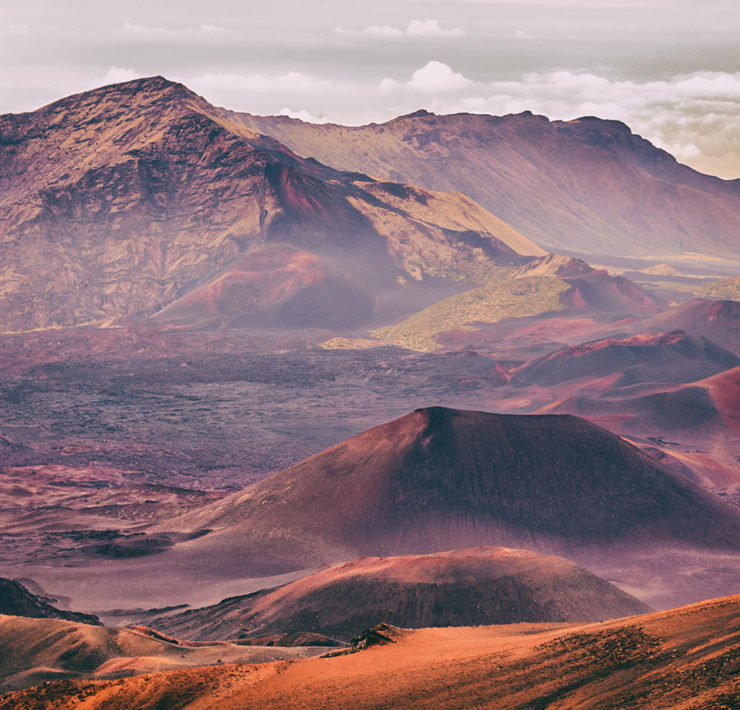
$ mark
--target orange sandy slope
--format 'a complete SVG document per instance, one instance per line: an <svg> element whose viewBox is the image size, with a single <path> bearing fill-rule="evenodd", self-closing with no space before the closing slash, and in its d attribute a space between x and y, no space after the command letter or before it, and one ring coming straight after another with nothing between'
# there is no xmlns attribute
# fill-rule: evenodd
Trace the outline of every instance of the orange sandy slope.
<svg viewBox="0 0 740 710"><path fill-rule="evenodd" d="M58 682L5 697L0 708L115 709L160 707L197 709L276 708L519 708L732 708L740 690L740 595L657 613L580 626L532 625L430 629L398 633L395 642L347 655L259 665L234 665L167 672L107 682Z"/></svg>

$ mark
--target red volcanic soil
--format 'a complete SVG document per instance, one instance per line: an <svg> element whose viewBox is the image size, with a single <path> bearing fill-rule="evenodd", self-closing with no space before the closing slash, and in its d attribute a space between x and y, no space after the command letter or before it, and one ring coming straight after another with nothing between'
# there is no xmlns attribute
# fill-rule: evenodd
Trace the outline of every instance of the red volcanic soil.
<svg viewBox="0 0 740 710"><path fill-rule="evenodd" d="M678 329L698 334L713 341L740 356L740 302L725 300L694 299L646 320L636 321L628 326L633 332L656 333Z"/></svg>
<svg viewBox="0 0 740 710"><path fill-rule="evenodd" d="M552 315L531 317L504 321L493 324L478 324L475 330L462 330L448 331L437 336L437 341L442 347L454 350L472 347L479 351L494 354L498 357L510 357L518 363L526 362L575 342L582 342L585 338L594 337L604 326L593 316L556 313Z"/></svg>
<svg viewBox="0 0 740 710"><path fill-rule="evenodd" d="M729 430L740 433L740 367L717 375L696 383L699 386L704 386L707 390L723 423Z"/></svg>
<svg viewBox="0 0 740 710"><path fill-rule="evenodd" d="M585 396L569 397L546 407L540 411L567 412L588 418L643 443L647 440L690 469L690 475L710 489L735 501L740 501L740 475L736 464L740 453L740 366L705 379L681 385L663 385L637 386L637 391L632 396L628 394L632 388L627 388L618 396L593 398ZM640 395L640 389L648 389L647 393Z"/></svg>
<svg viewBox="0 0 740 710"><path fill-rule="evenodd" d="M513 416L432 407L420 410L370 430L227 498L156 526L153 530L210 531L197 539L176 546L172 554L241 572L255 569L267 574L371 554L420 553L487 543L564 552L630 545L664 545L734 549L740 539L740 512L673 474L620 438L584 420L567 416Z"/></svg>
<svg viewBox="0 0 740 710"><path fill-rule="evenodd" d="M288 246L276 246L250 252L240 257L214 277L164 308L149 320L154 323L165 323L192 326L204 323L212 327L220 325L240 327L266 325L274 327L348 326L368 320L374 308L374 299L344 277L332 275L320 257Z"/></svg>
<svg viewBox="0 0 740 710"><path fill-rule="evenodd" d="M643 313L655 313L666 302L652 294L649 294L639 286L625 277L612 276L603 270L596 270L581 276L566 279L572 288L562 298L573 312L624 313L638 314Z"/></svg>
<svg viewBox="0 0 740 710"><path fill-rule="evenodd" d="M682 385L651 387L659 391L639 396L630 397L591 399L584 397L575 397L564 400L546 408L549 411L566 412L591 417L612 417L621 419L623 431L640 431L644 434L671 434L685 430L693 430L700 435L726 436L731 439L740 434L740 366L702 380Z"/></svg>
<svg viewBox="0 0 740 710"><path fill-rule="evenodd" d="M263 665L239 665L181 670L113 681L73 681L51 683L0 698L0 708L115 710L126 708L168 708L226 710L321 708L328 710L394 708L467 710L471 708L589 710L628 708L720 710L736 707L740 685L738 673L740 600L737 596L698 603L687 607L602 623L576 626L525 625L465 628L442 628L401 631L385 625L376 632L387 640L356 653Z"/></svg>
<svg viewBox="0 0 740 710"><path fill-rule="evenodd" d="M681 383L690 382L717 374L740 364L740 359L732 353L701 336L688 334L681 330L655 335L643 334L623 339L609 338L562 349L528 364L517 372L516 379L524 382L550 385L581 378L598 378L613 375L619 375L616 386L632 385L638 382L664 382Z"/></svg>
<svg viewBox="0 0 740 710"><path fill-rule="evenodd" d="M273 590L225 600L217 605L151 620L150 625L182 638L204 640L256 636L294 631L319 633L347 640L382 622L404 627L457 626L526 622L593 621L646 612L649 608L641 602L570 561L525 550L480 547L420 556L366 557L318 572Z"/></svg>

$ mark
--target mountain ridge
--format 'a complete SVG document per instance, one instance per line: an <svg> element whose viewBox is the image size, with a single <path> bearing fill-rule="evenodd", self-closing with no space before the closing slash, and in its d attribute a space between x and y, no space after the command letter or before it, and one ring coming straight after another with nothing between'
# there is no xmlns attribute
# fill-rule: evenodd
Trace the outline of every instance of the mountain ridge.
<svg viewBox="0 0 740 710"><path fill-rule="evenodd" d="M157 77L103 87L57 101L33 113L0 116L0 254L6 266L0 277L0 299L4 312L3 331L147 317L218 274L228 264L252 249L285 243L323 258L347 257L361 277L350 280L377 292L399 287L399 279L424 286L432 299L436 281L472 281L501 264L522 263L545 252L463 195L444 195L392 183L379 183L361 174L340 171L300 157L275 140L244 127L182 85ZM317 309L330 309L340 295L330 288ZM286 294L285 299L300 299L301 288Z"/></svg>
<svg viewBox="0 0 740 710"><path fill-rule="evenodd" d="M435 189L461 190L551 251L619 257L699 252L721 256L739 253L734 237L740 223L740 180L729 181L699 173L637 135L621 122L590 117L558 122L527 112L502 116L467 113L438 115L423 111L402 116L384 123L342 127L336 124L310 124L280 116L267 117L233 113L234 119L275 136L300 154L311 155L325 163Z"/></svg>

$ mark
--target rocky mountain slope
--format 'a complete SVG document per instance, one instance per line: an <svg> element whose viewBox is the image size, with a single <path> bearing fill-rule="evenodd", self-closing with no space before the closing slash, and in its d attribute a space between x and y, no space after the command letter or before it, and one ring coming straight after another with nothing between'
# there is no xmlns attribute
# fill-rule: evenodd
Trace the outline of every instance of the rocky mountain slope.
<svg viewBox="0 0 740 710"><path fill-rule="evenodd" d="M649 433L657 436L664 435L674 437L680 432L692 432L698 440L704 437L717 440L724 439L737 443L740 432L740 367L735 367L699 381L684 384L649 387L647 392L633 391L618 399L603 399L580 396L565 399L546 410L551 411L566 412L583 416L613 418L621 423L612 427L616 430Z"/></svg>
<svg viewBox="0 0 740 710"><path fill-rule="evenodd" d="M740 356L740 302L727 300L693 299L648 319L636 321L632 323L618 324L616 328L636 333L658 333L673 330L683 330L704 336Z"/></svg>
<svg viewBox="0 0 740 710"><path fill-rule="evenodd" d="M460 190L547 249L617 257L671 255L690 252L726 257L740 254L736 237L740 226L740 181L726 181L694 171L634 133L623 123L586 117L571 121L554 121L528 112L500 117L475 114L436 115L423 110L382 124L351 127L328 124L311 124L288 118L229 114L247 128L272 135L300 155L310 156L336 168L359 171L383 179L400 180L434 190Z"/></svg>
<svg viewBox="0 0 740 710"><path fill-rule="evenodd" d="M337 301L356 304L348 319L365 320L376 296L403 283L474 280L489 272L494 263L521 263L545 251L461 194L440 194L327 168L314 160L300 158L280 143L245 127L181 85L156 77L101 88L69 97L31 113L0 116L0 282L1 330L10 331L152 315L195 288L200 290L191 314L182 300L175 311L160 313L159 320L201 321L204 299L209 305L204 314L219 323L274 307L306 307L305 292L313 302L301 323L323 322ZM267 255L243 257L246 251L268 249ZM289 279L267 279L276 270L290 275ZM269 247L287 243L292 249L273 251Z"/></svg>

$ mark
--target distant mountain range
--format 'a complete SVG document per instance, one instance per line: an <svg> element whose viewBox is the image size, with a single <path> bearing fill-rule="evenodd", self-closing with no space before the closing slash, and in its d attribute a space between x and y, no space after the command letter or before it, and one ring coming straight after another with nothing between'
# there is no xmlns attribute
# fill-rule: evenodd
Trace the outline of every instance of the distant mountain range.
<svg viewBox="0 0 740 710"><path fill-rule="evenodd" d="M740 254L740 180L728 181L696 172L637 135L621 122L585 117L570 121L554 121L528 112L500 117L478 114L435 115L424 110L383 123L356 127L305 123L292 118L229 114L244 126L275 137L298 154L310 156L339 169L360 171L375 177L411 183L428 189L463 192L547 250L616 257L670 255L688 252L721 256Z"/></svg>
<svg viewBox="0 0 740 710"><path fill-rule="evenodd" d="M161 321L173 320L301 325L350 325L371 319L377 296L408 283L429 287L420 301L430 303L441 283L484 280L494 266L521 264L545 251L461 194L445 195L329 168L311 159L302 159L275 140L252 131L179 84L155 77L107 87L66 98L32 113L0 116L0 299L3 331L154 315Z"/></svg>
<svg viewBox="0 0 740 710"><path fill-rule="evenodd" d="M32 113L0 116L0 329L5 331L147 320L165 326L351 329L360 326L391 324L447 296L498 280L554 250L621 257L692 252L713 255L740 255L736 237L740 223L740 183L702 175L680 164L617 122L586 118L564 124L528 114L498 118L480 115L435 116L423 111L383 124L356 128L307 124L281 117L257 117L216 108L182 85L155 77L100 88L61 100ZM640 292L627 279L585 295L588 303L603 301L607 292ZM579 268L563 269L575 278Z"/></svg>

